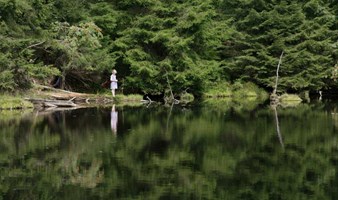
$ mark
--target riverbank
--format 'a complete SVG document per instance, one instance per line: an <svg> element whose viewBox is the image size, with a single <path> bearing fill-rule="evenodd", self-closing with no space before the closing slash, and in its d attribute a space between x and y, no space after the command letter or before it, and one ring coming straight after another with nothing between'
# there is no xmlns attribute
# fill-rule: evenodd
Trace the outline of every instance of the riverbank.
<svg viewBox="0 0 338 200"><path fill-rule="evenodd" d="M141 105L143 97L137 94L127 95L119 94L113 97L108 90L104 93L100 93L94 94L73 92L36 84L29 90L15 94L0 94L0 110L20 109L24 109L38 107L56 107L60 106L69 107L86 107L109 106L113 104L126 105ZM215 85L205 92L202 99L208 102L223 102L234 102L237 104L254 104L261 103L269 99L269 95L266 91L252 83L237 83L231 84L225 83ZM283 94L280 102L292 102L293 105L296 97L297 103L302 101L298 96ZM184 103L194 101L194 95L187 93L180 96L180 102Z"/></svg>
<svg viewBox="0 0 338 200"><path fill-rule="evenodd" d="M61 102L63 106L72 105L68 107L74 107L78 106L85 107L101 106L115 104L141 104L142 96L133 94L134 95L124 95L120 94L112 97L110 93L93 94L73 92L59 89L52 88L47 86L39 85L35 85L32 89L20 93L14 94L6 93L8 94L0 94L0 109L3 110L20 109L24 109L38 107L56 107L60 104L55 104L55 102Z"/></svg>

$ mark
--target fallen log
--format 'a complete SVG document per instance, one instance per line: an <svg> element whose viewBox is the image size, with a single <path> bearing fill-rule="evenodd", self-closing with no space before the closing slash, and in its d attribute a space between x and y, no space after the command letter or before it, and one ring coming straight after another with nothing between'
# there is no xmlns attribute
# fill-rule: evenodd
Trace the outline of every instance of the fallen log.
<svg viewBox="0 0 338 200"><path fill-rule="evenodd" d="M42 99L26 98L26 100L30 101L34 104L39 104L43 106L41 107L74 107L79 106L72 101L74 99L68 100L58 100Z"/></svg>
<svg viewBox="0 0 338 200"><path fill-rule="evenodd" d="M75 107L78 105L72 102L67 101L63 101L57 100L59 101L45 102L44 103L44 107Z"/></svg>
<svg viewBox="0 0 338 200"><path fill-rule="evenodd" d="M85 99L89 97L89 95L73 95L69 94L67 95L61 94L63 95L57 94L50 94L49 96L57 100L68 100L74 98L79 99L83 98L81 99L85 98Z"/></svg>
<svg viewBox="0 0 338 200"><path fill-rule="evenodd" d="M89 104L91 102L88 102L92 99L88 96L84 96L78 97L74 96L76 97L70 96L63 96L53 95L49 95L52 97L56 99L57 100L68 100L68 101L70 100L74 102L75 103L85 103ZM93 101L96 99L91 100Z"/></svg>
<svg viewBox="0 0 338 200"><path fill-rule="evenodd" d="M51 103L45 102L43 102L43 107L57 107L57 105Z"/></svg>
<svg viewBox="0 0 338 200"><path fill-rule="evenodd" d="M57 100L68 100L74 96L67 96L53 95L49 95L52 97L56 99Z"/></svg>

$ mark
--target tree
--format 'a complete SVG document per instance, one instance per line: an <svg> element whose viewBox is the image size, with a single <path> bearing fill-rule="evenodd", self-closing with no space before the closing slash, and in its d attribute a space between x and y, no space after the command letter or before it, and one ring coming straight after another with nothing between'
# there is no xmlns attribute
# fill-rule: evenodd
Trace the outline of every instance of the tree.
<svg viewBox="0 0 338 200"><path fill-rule="evenodd" d="M52 49L52 53L56 56L55 64L61 72L62 80L63 80L62 87L64 87L65 79L67 74L71 71L77 69L81 69L89 71L94 69L94 62L96 54L95 53L98 48L101 47L99 39L102 37L101 29L91 22L81 23L77 26L73 25L72 26L66 22L62 23L56 22L53 27L53 36L49 42L46 47Z"/></svg>
<svg viewBox="0 0 338 200"><path fill-rule="evenodd" d="M115 56L118 71L125 72L126 76L125 82L125 86L128 90L145 93L156 94L169 92L171 84L171 89L176 95L187 89L195 94L199 94L203 89L204 84L210 79L216 78L210 76L216 72L219 64L213 59L217 59L216 52L217 45L223 36L224 31L224 27L218 23L216 13L214 13L212 5L210 1L196 2L139 1L135 2L124 1L123 3L117 2L114 4L123 18L118 24L117 29L117 36L113 43L112 50Z"/></svg>
<svg viewBox="0 0 338 200"><path fill-rule="evenodd" d="M233 79L241 79L245 81L251 81L266 88L272 88L274 77L274 67L278 62L278 58L283 50L285 53L284 61L280 73L280 90L316 90L329 87L328 81L337 56L336 47L333 45L337 37L337 31L333 28L336 20L332 9L326 4L320 1L315 0L306 3L301 1L292 2L286 1L269 2L257 1L239 1L234 5L238 12L229 15L234 18L234 25L237 31L228 42L224 44L224 51L223 56L226 61L227 68ZM251 9L243 9L244 6Z"/></svg>
<svg viewBox="0 0 338 200"><path fill-rule="evenodd" d="M57 71L51 68L47 65L36 58L35 52L33 47L37 47L43 43L44 39L43 32L40 26L44 26L42 22L45 17L46 10L45 7L38 13L35 6L38 1L12 0L0 1L0 11L1 15L0 20L0 37L1 41L0 46L0 55L1 59L0 64L0 90L14 91L18 88L23 89L29 88L33 79L45 78L57 74Z"/></svg>

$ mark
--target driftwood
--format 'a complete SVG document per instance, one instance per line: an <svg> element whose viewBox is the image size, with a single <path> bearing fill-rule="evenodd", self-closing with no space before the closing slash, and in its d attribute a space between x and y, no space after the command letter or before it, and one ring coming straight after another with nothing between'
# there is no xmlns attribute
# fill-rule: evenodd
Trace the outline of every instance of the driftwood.
<svg viewBox="0 0 338 200"><path fill-rule="evenodd" d="M34 104L38 104L42 106L43 107L74 107L79 106L73 102L71 98L71 100L56 100L46 99L42 99L26 98L26 100L30 101Z"/></svg>
<svg viewBox="0 0 338 200"><path fill-rule="evenodd" d="M178 104L179 102L179 100L175 99L171 86L168 75L168 72L165 68L166 74L166 78L168 86L170 93L171 96L169 97L165 97L164 99L165 103L171 103L169 104L173 103Z"/></svg>
<svg viewBox="0 0 338 200"><path fill-rule="evenodd" d="M89 102L91 99L90 97L86 96L84 96L84 95L80 97L69 95L57 95L54 94L50 95L50 96L57 100L66 101L70 101L70 100L76 103L85 103L89 104Z"/></svg>
<svg viewBox="0 0 338 200"><path fill-rule="evenodd" d="M68 91L66 90L58 89L47 86L35 84L35 87L40 90L39 94L47 97L45 98L47 99L37 98L26 98L26 100L30 101L38 107L79 107L80 105L93 103L96 104L105 104L109 103L114 102L114 99L108 98L104 97L106 96L101 96L93 94L81 93Z"/></svg>
<svg viewBox="0 0 338 200"><path fill-rule="evenodd" d="M71 95L59 95L53 94L51 95L49 95L57 100L68 100L72 98L75 98Z"/></svg>

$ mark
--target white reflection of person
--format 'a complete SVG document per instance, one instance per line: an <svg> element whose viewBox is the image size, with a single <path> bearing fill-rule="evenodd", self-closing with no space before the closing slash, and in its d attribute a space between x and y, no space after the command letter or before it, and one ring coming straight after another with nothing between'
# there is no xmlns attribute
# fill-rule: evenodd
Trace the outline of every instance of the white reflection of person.
<svg viewBox="0 0 338 200"><path fill-rule="evenodd" d="M117 132L117 127L118 117L118 113L115 109L115 103L112 107L111 114L111 127L113 134L116 134Z"/></svg>

